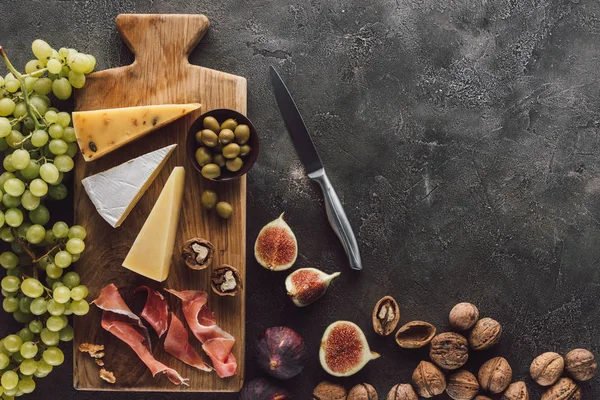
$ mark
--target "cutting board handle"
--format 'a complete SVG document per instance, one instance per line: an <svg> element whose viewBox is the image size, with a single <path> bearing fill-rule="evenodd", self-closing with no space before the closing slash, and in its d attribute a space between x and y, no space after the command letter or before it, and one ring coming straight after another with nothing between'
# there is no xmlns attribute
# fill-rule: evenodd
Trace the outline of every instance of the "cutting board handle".
<svg viewBox="0 0 600 400"><path fill-rule="evenodd" d="M176 59L181 58L187 61L187 57L208 30L210 22L206 16L199 14L119 14L116 19L116 26L126 44L135 55L135 62L147 67L152 63L167 64L166 59L170 65L177 65Z"/></svg>

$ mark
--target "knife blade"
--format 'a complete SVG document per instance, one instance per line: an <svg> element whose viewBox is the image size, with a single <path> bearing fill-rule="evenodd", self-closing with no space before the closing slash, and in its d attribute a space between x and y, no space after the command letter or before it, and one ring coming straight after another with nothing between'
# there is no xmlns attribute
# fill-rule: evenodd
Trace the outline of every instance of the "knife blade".
<svg viewBox="0 0 600 400"><path fill-rule="evenodd" d="M321 160L301 115L287 87L275 69L271 65L270 70L270 76L276 100L288 131L291 137L298 155L305 168L310 179L317 182L323 191L327 215L331 226L341 242L349 259L350 268L357 270L362 270L362 263L358 246L354 233L345 213L342 205L335 191L328 178Z"/></svg>

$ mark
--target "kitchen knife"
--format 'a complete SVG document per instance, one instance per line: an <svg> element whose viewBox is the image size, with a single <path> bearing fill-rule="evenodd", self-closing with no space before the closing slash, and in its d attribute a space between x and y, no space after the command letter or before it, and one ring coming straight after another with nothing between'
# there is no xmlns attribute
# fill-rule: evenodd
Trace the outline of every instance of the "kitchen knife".
<svg viewBox="0 0 600 400"><path fill-rule="evenodd" d="M323 191L328 219L332 227L342 244L349 259L350 267L356 270L362 270L362 264L359 249L355 236L339 199L327 176L323 165L304 122L285 84L275 69L271 65L270 75L277 103L287 128L292 138L299 157L305 168L310 179L317 182Z"/></svg>

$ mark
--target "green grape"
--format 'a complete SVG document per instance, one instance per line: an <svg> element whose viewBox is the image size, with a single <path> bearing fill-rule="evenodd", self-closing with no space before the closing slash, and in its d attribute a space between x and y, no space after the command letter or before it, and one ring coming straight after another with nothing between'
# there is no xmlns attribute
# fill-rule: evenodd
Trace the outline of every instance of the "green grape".
<svg viewBox="0 0 600 400"><path fill-rule="evenodd" d="M7 142L5 138L0 138L0 151L6 151L9 147ZM69 153L69 149L67 153L68 155ZM69 144L71 144L70 142Z"/></svg>
<svg viewBox="0 0 600 400"><path fill-rule="evenodd" d="M49 146L50 151L54 154L57 155L65 154L67 150L67 144L64 140L60 139L54 139L50 141ZM13 160L13 164L14 166L14 162Z"/></svg>
<svg viewBox="0 0 600 400"><path fill-rule="evenodd" d="M2 386L5 390L9 390L13 389L17 387L19 381L19 377L17 373L13 371L10 370L3 373L0 379L0 382Z"/></svg>
<svg viewBox="0 0 600 400"><path fill-rule="evenodd" d="M13 166L19 170L21 170L25 168L29 165L30 160L30 156L28 151L21 149L16 149L12 154L12 162Z"/></svg>
<svg viewBox="0 0 600 400"><path fill-rule="evenodd" d="M65 222L59 221L54 224L52 228L52 231L55 237L60 239L61 238L65 238L68 236L69 232L69 228L67 224Z"/></svg>
<svg viewBox="0 0 600 400"><path fill-rule="evenodd" d="M50 261L48 256L44 256L46 257L41 258L38 263L38 266L44 270L45 270ZM51 235L51 230L47 230L47 234L46 237L48 234L49 231Z"/></svg>
<svg viewBox="0 0 600 400"><path fill-rule="evenodd" d="M32 96L30 99L30 106L34 107L37 111L39 115L43 115L47 112L49 107L47 102L46 102L44 98L37 96Z"/></svg>
<svg viewBox="0 0 600 400"><path fill-rule="evenodd" d="M40 168L40 175L42 179L48 183L52 184L58 181L59 177L59 172L57 168L51 163L45 163L47 164L43 164Z"/></svg>
<svg viewBox="0 0 600 400"><path fill-rule="evenodd" d="M30 309L30 305L33 300L32 298L26 297L21 297L19 300L19 309L22 313L27 314L31 313Z"/></svg>
<svg viewBox="0 0 600 400"><path fill-rule="evenodd" d="M37 130L33 132L31 139L31 143L36 147L42 147L47 144L49 140L49 136L47 132L43 130Z"/></svg>
<svg viewBox="0 0 600 400"><path fill-rule="evenodd" d="M68 60L70 69L75 72L82 74L90 68L91 60L85 54L79 53L70 53Z"/></svg>
<svg viewBox="0 0 600 400"><path fill-rule="evenodd" d="M9 352L14 353L18 351L23 342L20 336L19 336L15 334L10 334L4 338L4 346Z"/></svg>
<svg viewBox="0 0 600 400"><path fill-rule="evenodd" d="M23 221L23 214L21 210L17 208L9 208L5 213L5 220L8 225L15 228L21 225Z"/></svg>
<svg viewBox="0 0 600 400"><path fill-rule="evenodd" d="M70 73L70 68L67 66L63 66L63 67L58 75L61 78L67 78L69 71Z"/></svg>
<svg viewBox="0 0 600 400"><path fill-rule="evenodd" d="M68 75L68 80L69 82L74 88L79 89L83 87L85 85L86 79L85 75L82 73L78 73L74 71L70 71Z"/></svg>
<svg viewBox="0 0 600 400"><path fill-rule="evenodd" d="M60 316L60 317L63 322L63 328L67 326L69 322L67 315L64 314ZM67 303L67 305L70 305L70 303ZM68 308L67 306L66 308Z"/></svg>
<svg viewBox="0 0 600 400"><path fill-rule="evenodd" d="M45 373L47 374L51 372L53 368L52 366L47 363L42 359L38 361L37 362L37 370L43 373Z"/></svg>
<svg viewBox="0 0 600 400"><path fill-rule="evenodd" d="M39 170L40 166L37 160L30 160L28 164L25 168L20 171L23 178L27 179L28 180L32 180L38 177L39 175ZM14 162L14 155L13 157L13 164Z"/></svg>
<svg viewBox="0 0 600 400"><path fill-rule="evenodd" d="M15 108L16 104L12 99L8 98L4 98L0 99L0 116L4 117L8 116L12 114ZM8 133L7 133L1 137L5 137ZM4 129L6 129L5 126Z"/></svg>
<svg viewBox="0 0 600 400"><path fill-rule="evenodd" d="M3 268L7 269L11 269L16 268L19 262L19 259L17 255L11 252L7 251L6 251L1 254L0 255L0 264Z"/></svg>
<svg viewBox="0 0 600 400"><path fill-rule="evenodd" d="M5 218L4 213L3 211L0 211L0 227L2 227L3 226L5 222ZM1 198L1 194L0 196Z"/></svg>
<svg viewBox="0 0 600 400"><path fill-rule="evenodd" d="M59 342L59 333L57 332L53 332L46 328L44 328L40 333L40 338L43 343L48 346L56 346Z"/></svg>
<svg viewBox="0 0 600 400"><path fill-rule="evenodd" d="M48 72L54 74L59 74L63 67L60 61L56 59L50 59L47 64L46 67L48 68Z"/></svg>
<svg viewBox="0 0 600 400"><path fill-rule="evenodd" d="M17 148L21 146L21 144L20 144L24 139L24 137L22 133L16 130L12 130L8 136L6 138L7 144L11 147L16 149ZM14 169L18 169L14 163L13 164Z"/></svg>
<svg viewBox="0 0 600 400"><path fill-rule="evenodd" d="M80 239L74 238L67 240L66 246L66 250L73 255L82 253L83 252L85 248L85 243Z"/></svg>
<svg viewBox="0 0 600 400"><path fill-rule="evenodd" d="M56 111L50 110L49 111L48 110L44 116L44 119L49 123L56 123L58 120L58 115Z"/></svg>
<svg viewBox="0 0 600 400"><path fill-rule="evenodd" d="M0 230L0 239L1 239L5 242L10 243L14 241L15 239L13 235L10 227L5 227Z"/></svg>
<svg viewBox="0 0 600 400"><path fill-rule="evenodd" d="M8 180L4 184L3 188L5 192L12 196L16 197L20 196L24 193L25 189L25 184L20 180L16 178L12 178Z"/></svg>
<svg viewBox="0 0 600 400"><path fill-rule="evenodd" d="M74 163L72 158L67 155L63 154L64 155L57 155L54 160L54 164L60 172L68 172L72 170L74 166Z"/></svg>
<svg viewBox="0 0 600 400"><path fill-rule="evenodd" d="M13 93L17 92L20 88L21 86L20 81L19 81L15 79L12 79L5 82L5 90L9 92L9 93Z"/></svg>
<svg viewBox="0 0 600 400"><path fill-rule="evenodd" d="M72 325L68 325L59 331L59 335L60 341L67 342L72 341L74 337L74 331Z"/></svg>
<svg viewBox="0 0 600 400"><path fill-rule="evenodd" d="M47 306L48 308L48 301L41 297L40 297L33 300L30 305L30 312L34 315L40 316L44 314L48 311Z"/></svg>
<svg viewBox="0 0 600 400"><path fill-rule="evenodd" d="M12 126L10 122L7 118L3 117L0 117L0 137L4 138L8 136L11 132L12 130ZM3 99L1 100L0 101L0 110L2 106L2 100L7 100L12 101L9 99Z"/></svg>
<svg viewBox="0 0 600 400"><path fill-rule="evenodd" d="M29 243L33 244L37 244L41 242L45 239L45 230L43 226L38 224L35 224L30 227L27 231L26 235L26 239Z"/></svg>
<svg viewBox="0 0 600 400"><path fill-rule="evenodd" d="M80 278L79 274L73 271L70 271L65 274L62 279L62 283L69 288L72 289L76 287L79 287L80 283ZM87 294L81 297L82 298L83 298L88 295ZM73 298L76 300L78 299Z"/></svg>
<svg viewBox="0 0 600 400"><path fill-rule="evenodd" d="M41 204L39 207L29 212L29 216L30 220L36 224L44 225L48 222L50 218L50 214L47 207ZM48 231L45 234L44 239L51 243L53 242L53 236L51 240L47 240L46 235Z"/></svg>
<svg viewBox="0 0 600 400"><path fill-rule="evenodd" d="M11 160L12 156L13 155L9 154L7 155L6 155L3 161L3 166L6 171L11 172L15 172L16 170L16 169L12 164Z"/></svg>
<svg viewBox="0 0 600 400"><path fill-rule="evenodd" d="M52 80L48 78L44 77L37 79L33 86L33 89L36 94L44 95L48 95L52 90Z"/></svg>
<svg viewBox="0 0 600 400"><path fill-rule="evenodd" d="M63 181L64 177L64 173L59 171L59 177L56 183L54 183L54 185L58 185L59 184Z"/></svg>
<svg viewBox="0 0 600 400"><path fill-rule="evenodd" d="M12 244L11 242L11 250L17 254L20 255L25 253L21 245L17 242L18 243L13 242ZM15 270L10 270L13 271Z"/></svg>
<svg viewBox="0 0 600 400"><path fill-rule="evenodd" d="M37 362L31 358L25 357L26 358L21 364L19 367L19 371L24 375L29 376L34 374L37 369ZM36 352L37 354L37 349Z"/></svg>
<svg viewBox="0 0 600 400"><path fill-rule="evenodd" d="M64 304L68 302L71 298L71 294L69 288L65 286L60 286L53 290L53 298L56 302L60 304Z"/></svg>
<svg viewBox="0 0 600 400"><path fill-rule="evenodd" d="M40 297L44 294L44 289L42 284L37 279L31 278L26 278L21 284L21 291L27 296L34 299ZM31 226L35 227L36 225Z"/></svg>
<svg viewBox="0 0 600 400"><path fill-rule="evenodd" d="M41 72L38 71L44 68L43 62L42 64L38 59L34 60L31 60L26 64L25 69L26 74L39 77L43 74L43 71Z"/></svg>
<svg viewBox="0 0 600 400"><path fill-rule="evenodd" d="M51 347L44 351L42 356L44 361L50 365L55 366L61 365L64 361L64 355L60 349L56 347Z"/></svg>
<svg viewBox="0 0 600 400"><path fill-rule="evenodd" d="M66 100L71 96L72 92L72 86L66 78L62 77L57 79L53 81L52 87L52 91L57 98L61 100Z"/></svg>
<svg viewBox="0 0 600 400"><path fill-rule="evenodd" d="M30 76L31 77L25 77L24 82L25 80L25 87L28 92L30 92L33 90L33 86L36 81L39 78Z"/></svg>
<svg viewBox="0 0 600 400"><path fill-rule="evenodd" d="M59 287L64 286L65 286L62 281L57 280L57 281L53 283L52 288L52 290L54 290Z"/></svg>
<svg viewBox="0 0 600 400"><path fill-rule="evenodd" d="M16 352L11 355L11 359L12 359L14 363L19 364L23 361L24 361L24 357L19 353L21 352Z"/></svg>
<svg viewBox="0 0 600 400"><path fill-rule="evenodd" d="M64 133L64 128L60 125L56 123L54 123L49 127L48 132L50 136L54 139L58 139L62 137ZM56 120L58 120L58 115L56 115Z"/></svg>
<svg viewBox="0 0 600 400"><path fill-rule="evenodd" d="M56 239L53 234L51 230L47 230L46 233L45 237L45 241L50 245L54 244L56 241ZM46 269L47 263L42 266L40 262L40 269L41 267L44 271ZM31 212L30 214L30 219L31 217ZM49 218L49 213L48 216Z"/></svg>
<svg viewBox="0 0 600 400"><path fill-rule="evenodd" d="M18 390L19 390L24 394L29 394L33 392L35 390L36 386L35 381L30 377L23 377L19 382L17 386ZM36 365L37 367L37 362Z"/></svg>
<svg viewBox="0 0 600 400"><path fill-rule="evenodd" d="M59 124L64 128L68 127L71 121L71 117L69 113L65 112L59 112L58 115L58 124Z"/></svg>
<svg viewBox="0 0 600 400"><path fill-rule="evenodd" d="M94 70L96 63L96 59L94 56L90 55L85 55L88 57L90 64L89 62L88 70L87 68L84 72L84 74L88 74L92 72Z"/></svg>
<svg viewBox="0 0 600 400"><path fill-rule="evenodd" d="M67 146L67 151L65 154L71 158L75 158L74 157L78 152L79 151L78 147L76 143L68 143ZM4 140L0 138L0 142L2 140Z"/></svg>
<svg viewBox="0 0 600 400"><path fill-rule="evenodd" d="M41 197L47 194L48 190L48 186L46 182L44 180L40 179L35 179L29 184L29 188L32 194L38 197Z"/></svg>
<svg viewBox="0 0 600 400"><path fill-rule="evenodd" d="M65 311L63 315L64 316L69 316L73 314L73 312L70 307L72 302L70 301L66 303L65 304Z"/></svg>
<svg viewBox="0 0 600 400"><path fill-rule="evenodd" d="M79 225L74 225L69 228L68 237L68 238L72 239L74 238L78 239L83 240L85 239L87 234L86 230L83 226Z"/></svg>
<svg viewBox="0 0 600 400"><path fill-rule="evenodd" d="M9 364L10 363L10 359L8 355L4 354L3 352L0 352L0 370L2 370L6 368Z"/></svg>
<svg viewBox="0 0 600 400"><path fill-rule="evenodd" d="M72 262L72 255L67 251L62 250L58 252L57 252L54 257L54 263L60 268L66 268L70 266Z"/></svg>
<svg viewBox="0 0 600 400"><path fill-rule="evenodd" d="M53 316L59 316L63 314L65 309L65 305L57 302L53 299L52 299L48 301L47 308L48 313L49 313Z"/></svg>
<svg viewBox="0 0 600 400"><path fill-rule="evenodd" d="M37 354L38 350L38 346L33 342L31 341L27 341L22 344L20 348L20 352L22 356L26 359L30 359L34 358Z"/></svg>
<svg viewBox="0 0 600 400"><path fill-rule="evenodd" d="M7 207L11 208L15 208L21 205L21 198L19 197L14 197L8 194L4 194L2 197L2 203ZM6 214L5 212L5 216L6 218Z"/></svg>
<svg viewBox="0 0 600 400"><path fill-rule="evenodd" d="M48 43L40 39L37 39L33 41L32 46L32 51L35 56L38 60L43 60L47 59L52 56L52 49Z"/></svg>
<svg viewBox="0 0 600 400"><path fill-rule="evenodd" d="M71 289L70 295L73 300L81 300L85 298L88 294L88 289L86 286L80 285L76 286Z"/></svg>
<svg viewBox="0 0 600 400"><path fill-rule="evenodd" d="M81 316L88 314L90 307L88 302L84 300L75 300L71 302L70 308L74 315Z"/></svg>
<svg viewBox="0 0 600 400"><path fill-rule="evenodd" d="M25 239L27 230L32 224L28 222L24 222L22 225L17 228L17 237L22 238L20 239Z"/></svg>
<svg viewBox="0 0 600 400"><path fill-rule="evenodd" d="M21 329L18 334L20 338L21 338L23 342L32 341L33 341L34 337L35 337L34 333L30 331L28 327L25 327Z"/></svg>
<svg viewBox="0 0 600 400"><path fill-rule="evenodd" d="M25 102L20 102L15 105L15 109L13 111L13 115L16 119L17 118L23 117L27 115L27 108Z"/></svg>
<svg viewBox="0 0 600 400"><path fill-rule="evenodd" d="M5 297L3 301L3 308L5 312L12 313L18 310L19 306L19 300L15 297Z"/></svg>
<svg viewBox="0 0 600 400"><path fill-rule="evenodd" d="M26 190L23 194L21 198L22 207L29 211L34 210L39 207L40 203L40 198L32 194L30 190Z"/></svg>
<svg viewBox="0 0 600 400"><path fill-rule="evenodd" d="M73 127L68 126L64 128L63 133L62 139L69 143L73 143L76 142L76 138L75 131Z"/></svg>
<svg viewBox="0 0 600 400"><path fill-rule="evenodd" d="M34 320L29 323L28 327L30 331L37 334L38 333L40 333L43 328L44 327L42 322L39 320Z"/></svg>
<svg viewBox="0 0 600 400"><path fill-rule="evenodd" d="M31 314L24 313L20 310L19 310L12 314L14 319L18 322L22 324L28 323L29 322L33 319L33 315Z"/></svg>
<svg viewBox="0 0 600 400"><path fill-rule="evenodd" d="M20 285L20 281L18 277L14 276L5 276L0 283L1 288L6 291L9 292L15 292L19 289Z"/></svg>
<svg viewBox="0 0 600 400"><path fill-rule="evenodd" d="M46 322L46 325L47 329L53 332L58 332L64 327L63 325L63 321L60 316L50 316Z"/></svg>
<svg viewBox="0 0 600 400"><path fill-rule="evenodd" d="M38 93L31 95L31 98L38 98L38 99L43 101L48 107L47 107L46 111L50 110L50 106L51 102L50 98L46 95L36 94Z"/></svg>
<svg viewBox="0 0 600 400"><path fill-rule="evenodd" d="M49 264L46 268L46 273L49 277L53 279L57 279L61 277L63 273L63 272L62 268L60 268L53 263Z"/></svg>
<svg viewBox="0 0 600 400"><path fill-rule="evenodd" d="M5 182L9 179L14 178L15 178L15 174L14 174L11 172L5 172L0 175L0 187L3 187Z"/></svg>

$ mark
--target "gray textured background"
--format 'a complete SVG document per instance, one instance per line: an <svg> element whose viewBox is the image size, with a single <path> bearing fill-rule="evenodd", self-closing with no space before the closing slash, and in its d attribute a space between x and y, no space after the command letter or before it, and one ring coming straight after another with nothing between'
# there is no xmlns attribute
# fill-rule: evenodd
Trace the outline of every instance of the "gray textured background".
<svg viewBox="0 0 600 400"><path fill-rule="evenodd" d="M284 211L298 238L301 252L297 264L344 272L320 303L299 311L287 300L282 286L285 275L262 271L249 252L247 338L250 344L264 327L286 323L305 336L312 357L304 373L287 384L298 400L304 400L325 375L318 365L317 350L322 332L331 321L349 318L365 328L373 349L384 355L346 383L366 381L375 385L383 398L393 384L409 380L412 369L425 354L399 350L391 339L376 338L369 325L372 306L384 294L394 294L401 306L403 322L424 318L444 330L448 311L455 302L467 300L476 303L484 315L498 319L506 329L501 345L469 362L472 369L491 355L505 355L512 365L517 379L527 378L528 365L536 354L549 350L564 353L573 347L587 347L600 353L599 271L600 183L598 156L600 115L599 74L600 6L597 0L416 0L204 1L44 1L2 0L0 7L0 41L19 66L30 58L28 49L33 38L42 37L56 47L70 46L95 55L100 69L126 64L133 59L113 27L116 14L127 12L204 13L213 21L211 30L191 56L191 62L248 77L248 113L260 132L263 150L249 177L248 232L249 250L261 226ZM268 81L268 65L276 65L293 92L357 234L365 263L364 273L350 273L343 252L326 221L319 189L307 180L278 113ZM236 395L121 394L77 392L72 389L71 365L65 365L40 382L35 399L235 399ZM598 379L584 386L584 399L600 398ZM6 315L0 315L0 334L14 329ZM260 375L248 357L248 378ZM527 379L534 400L540 397L540 391Z"/></svg>

